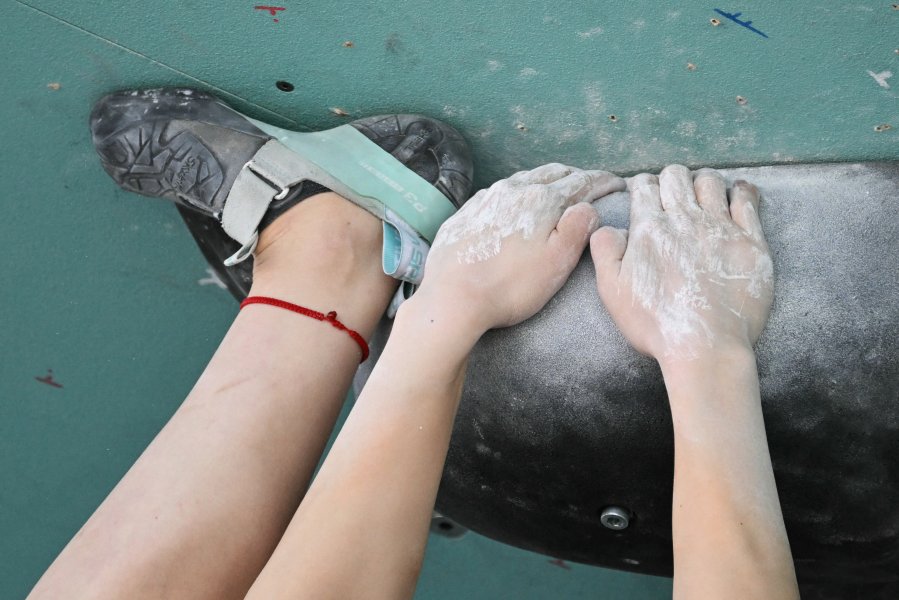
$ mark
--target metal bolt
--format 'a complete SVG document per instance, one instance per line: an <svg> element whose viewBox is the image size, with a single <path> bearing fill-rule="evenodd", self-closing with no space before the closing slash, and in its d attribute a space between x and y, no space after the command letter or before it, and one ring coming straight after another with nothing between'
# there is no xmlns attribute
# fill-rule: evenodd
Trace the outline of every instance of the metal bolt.
<svg viewBox="0 0 899 600"><path fill-rule="evenodd" d="M628 528L631 515L625 508L614 506L604 508L600 516L601 523L606 527L613 530L622 530Z"/></svg>

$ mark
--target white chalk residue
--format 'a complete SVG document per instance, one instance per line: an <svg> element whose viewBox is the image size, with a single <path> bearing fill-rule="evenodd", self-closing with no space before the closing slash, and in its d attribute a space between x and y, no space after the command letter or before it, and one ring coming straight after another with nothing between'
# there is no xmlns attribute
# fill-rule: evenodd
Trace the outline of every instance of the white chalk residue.
<svg viewBox="0 0 899 600"><path fill-rule="evenodd" d="M603 33L604 29L600 26L596 26L588 30L580 32L577 32L577 36L582 39L588 39L595 36Z"/></svg>
<svg viewBox="0 0 899 600"><path fill-rule="evenodd" d="M532 236L538 219L547 216L548 211L558 212L558 203L540 202L544 198L534 198L535 194L530 194L531 198L521 198L516 207L512 207L506 202L499 201L500 192L497 188L504 188L507 194L512 192L509 185L503 185L505 180L486 190L482 190L463 207L456 215L441 228L433 247L447 246L466 239L467 243L455 251L460 263L470 264L485 261L497 255L501 251L504 239L516 234L528 239ZM522 195L528 195L526 189L521 189Z"/></svg>
<svg viewBox="0 0 899 600"><path fill-rule="evenodd" d="M441 227L432 247L432 252L452 246L458 263L469 264L487 261L500 253L506 240L514 235L528 240L535 235L548 235L555 227L566 208L580 201L596 198L620 188L621 180L613 175L599 171L586 171L558 164L549 164L530 171L523 171L496 183L488 189L480 191Z"/></svg>
<svg viewBox="0 0 899 600"><path fill-rule="evenodd" d="M208 275L207 277L199 279L198 284L202 286L210 285L214 285L222 289L227 289L226 285L212 268L205 268Z"/></svg>
<svg viewBox="0 0 899 600"><path fill-rule="evenodd" d="M730 312L741 317L747 298L758 299L771 291L773 284L773 264L768 253L753 244L751 254L728 252L728 245L742 244L753 237L731 222L704 215L689 225L666 219L647 220L632 229L624 268L630 269L632 297L645 309L654 314L666 346L666 355L678 354L689 359L685 352L697 342L711 347L715 341L708 314L721 299L721 290L731 281L742 281L737 306L724 305Z"/></svg>
<svg viewBox="0 0 899 600"><path fill-rule="evenodd" d="M890 89L890 84L886 81L893 76L892 72L888 70L883 71L879 73L876 73L868 69L867 73L877 82L879 86L886 89Z"/></svg>
<svg viewBox="0 0 899 600"><path fill-rule="evenodd" d="M443 112L444 116L449 117L462 117L466 114L466 109L460 107L449 105L445 105L443 108Z"/></svg>
<svg viewBox="0 0 899 600"><path fill-rule="evenodd" d="M529 79L539 74L539 73L536 69L529 67L521 69L519 73L519 77L523 79Z"/></svg>

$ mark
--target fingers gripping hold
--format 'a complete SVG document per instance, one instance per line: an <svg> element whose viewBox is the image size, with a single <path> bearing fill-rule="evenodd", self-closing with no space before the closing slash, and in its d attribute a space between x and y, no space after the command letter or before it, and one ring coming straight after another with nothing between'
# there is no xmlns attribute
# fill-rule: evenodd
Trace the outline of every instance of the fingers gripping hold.
<svg viewBox="0 0 899 600"><path fill-rule="evenodd" d="M658 178L648 174L637 175L629 180L631 196L630 234L608 227L600 228L591 238L591 250L596 268L599 295L612 317L635 348L658 358L691 359L718 347L755 343L767 318L773 292L773 267L758 217L758 190L747 182L737 181L731 191L728 211L726 182L716 171L702 170L693 175L683 167L673 166L662 171Z"/></svg>
<svg viewBox="0 0 899 600"><path fill-rule="evenodd" d="M518 323L536 313L563 285L578 262L591 235L599 225L599 217L595 209L585 201L625 187L623 180L603 171L584 171L556 164L552 164L499 181L475 198L443 224L429 255L422 289L439 289L438 293L424 297L442 298L453 311L475 311L472 320L486 329Z"/></svg>
<svg viewBox="0 0 899 600"><path fill-rule="evenodd" d="M728 216L726 182L718 172L712 169L700 169L693 175L693 184L697 201L700 207L712 216L719 218L724 218Z"/></svg>
<svg viewBox="0 0 899 600"><path fill-rule="evenodd" d="M598 286L601 294L617 281L623 258L627 248L628 238L627 230L606 226L597 230L591 237L590 242L591 254L595 266Z"/></svg>
<svg viewBox="0 0 899 600"><path fill-rule="evenodd" d="M759 202L759 192L755 186L745 181L735 181L730 193L730 213L733 221L750 235L753 239L762 240L764 236L758 214Z"/></svg>
<svg viewBox="0 0 899 600"><path fill-rule="evenodd" d="M600 220L599 215L590 203L582 202L568 207L564 212L558 222L552 235L560 239L561 244L574 245L580 246L578 252L582 252L587 240L593 232L597 230Z"/></svg>
<svg viewBox="0 0 899 600"><path fill-rule="evenodd" d="M693 180L689 169L681 165L671 165L662 170L659 176L661 205L666 212L679 213L687 213L698 209L697 199L694 191Z"/></svg>
<svg viewBox="0 0 899 600"><path fill-rule="evenodd" d="M529 171L522 171L514 174L508 178L509 183L526 184L548 184L563 178L567 176L577 169L557 163L552 163L543 165Z"/></svg>
<svg viewBox="0 0 899 600"><path fill-rule="evenodd" d="M657 176L643 173L630 178L627 183L631 201L630 216L631 228L642 221L662 213L662 208L660 198L659 180Z"/></svg>
<svg viewBox="0 0 899 600"><path fill-rule="evenodd" d="M625 190L627 185L623 179L606 171L596 170L584 171L576 170L563 178L549 184L548 187L560 196L567 198L568 206L581 202L589 202L613 192Z"/></svg>
<svg viewBox="0 0 899 600"><path fill-rule="evenodd" d="M583 252L591 236L598 228L600 221L598 213L589 203L581 202L568 207L562 215L550 236L550 242L568 270L573 269Z"/></svg>
<svg viewBox="0 0 899 600"><path fill-rule="evenodd" d="M432 249L458 244L457 255L462 263L482 262L496 256L502 248L507 247L509 238L539 239L545 242L556 230L565 209L582 201L597 199L613 191L625 189L625 180L604 171L586 171L554 163L539 167L529 172L516 173L511 179L498 181L487 190L482 190L442 226ZM578 255L582 252L588 236L597 225L592 207L588 206L578 210L585 225L578 232L585 231L589 222L591 230L577 235ZM565 226L557 229L564 234Z"/></svg>

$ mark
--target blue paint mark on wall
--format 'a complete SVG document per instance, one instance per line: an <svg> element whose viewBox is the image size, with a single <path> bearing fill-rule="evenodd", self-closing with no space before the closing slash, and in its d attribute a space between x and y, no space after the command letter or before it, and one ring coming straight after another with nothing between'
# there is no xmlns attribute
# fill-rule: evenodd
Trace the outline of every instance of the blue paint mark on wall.
<svg viewBox="0 0 899 600"><path fill-rule="evenodd" d="M738 20L742 13L741 12L733 13L728 13L716 8L713 10L720 15L747 29L756 33L767 39L769 38L765 33L751 26L752 21L744 21Z"/></svg>

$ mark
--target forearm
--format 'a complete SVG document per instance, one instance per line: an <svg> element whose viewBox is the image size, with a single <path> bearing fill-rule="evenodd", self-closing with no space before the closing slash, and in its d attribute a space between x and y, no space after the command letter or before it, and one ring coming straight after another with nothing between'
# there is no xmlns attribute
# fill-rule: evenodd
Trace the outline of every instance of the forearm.
<svg viewBox="0 0 899 600"><path fill-rule="evenodd" d="M747 348L721 352L707 359L662 363L674 423L675 443L675 475L673 505L673 531L675 566L675 598L796 598L798 594L790 551L777 494L765 433L754 353Z"/></svg>
<svg viewBox="0 0 899 600"><path fill-rule="evenodd" d="M335 422L361 354L350 337L321 322L274 307L251 306L241 312L187 400L34 588L32 598L157 598L162 596L217 599L243 597L276 545L300 501ZM314 231L309 231L309 251L291 253L292 263L276 270L270 279L257 271L252 293L279 297L325 311L336 310L344 322L367 336L374 329L395 285L381 273L376 255L373 268L358 274L346 252L331 252L315 245Z"/></svg>
<svg viewBox="0 0 899 600"><path fill-rule="evenodd" d="M251 591L249 598L294 598L353 597L388 598L411 597L420 567L430 520L464 378L466 358L478 335L461 335L455 325L411 300L399 312L388 344L324 464L277 549Z"/></svg>
<svg viewBox="0 0 899 600"><path fill-rule="evenodd" d="M416 295L399 310L389 342L322 468L276 550L250 592L250 598L411 598L424 552L428 528L463 383L466 358L480 335L490 328L514 325L534 315L558 290L579 259L588 238L597 225L596 211L586 202L625 186L622 179L600 171L581 171L553 163L529 172L517 173L515 181L502 181L479 193L441 227L428 256L426 276Z"/></svg>

